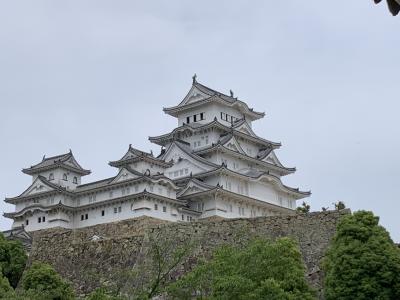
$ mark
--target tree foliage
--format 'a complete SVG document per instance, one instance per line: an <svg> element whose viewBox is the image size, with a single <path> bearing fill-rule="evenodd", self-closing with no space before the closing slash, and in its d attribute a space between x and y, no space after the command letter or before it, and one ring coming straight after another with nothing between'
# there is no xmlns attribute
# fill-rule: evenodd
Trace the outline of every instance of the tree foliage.
<svg viewBox="0 0 400 300"><path fill-rule="evenodd" d="M261 239L252 240L244 249L230 246L224 246L216 250L211 261L201 263L190 272L168 287L168 294L175 299L190 299L194 298L201 299L272 299L314 299L314 293L307 283L304 274L305 270L297 244L292 240L285 237L274 242Z"/></svg>
<svg viewBox="0 0 400 300"><path fill-rule="evenodd" d="M22 278L22 288L24 289L25 293L30 294L32 298L36 299L36 295L40 299L47 300L45 299L58 300L65 300L74 299L74 294L72 289L70 285L64 281L61 277L50 265L38 262L34 262L30 267L24 274Z"/></svg>
<svg viewBox="0 0 400 300"><path fill-rule="evenodd" d="M310 205L303 201L302 205L296 208L298 209L295 209L299 212L306 213L310 212Z"/></svg>
<svg viewBox="0 0 400 300"><path fill-rule="evenodd" d="M380 219L374 216L372 212L360 211L343 218L338 225L336 234L324 262L324 269L326 274L325 281L325 296L327 300L334 299L383 299L400 299L400 252L391 239L388 233L382 226L378 225Z"/></svg>
<svg viewBox="0 0 400 300"><path fill-rule="evenodd" d="M0 232L0 269L2 269L2 275L7 278L11 286L15 288L17 285L20 279L25 267L27 259L27 256L24 249L22 245L19 241L7 240Z"/></svg>
<svg viewBox="0 0 400 300"><path fill-rule="evenodd" d="M335 210L342 210L346 208L346 206L344 202L343 201L339 201L336 203L334 203Z"/></svg>

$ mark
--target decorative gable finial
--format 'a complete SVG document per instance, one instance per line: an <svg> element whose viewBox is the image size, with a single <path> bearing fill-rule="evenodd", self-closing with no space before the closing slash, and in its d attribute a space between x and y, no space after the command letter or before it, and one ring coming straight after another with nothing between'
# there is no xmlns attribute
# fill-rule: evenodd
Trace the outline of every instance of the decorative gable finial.
<svg viewBox="0 0 400 300"><path fill-rule="evenodd" d="M154 154L153 156L153 151L151 149L150 154L153 158Z"/></svg>
<svg viewBox="0 0 400 300"><path fill-rule="evenodd" d="M45 155L43 155L42 161L46 160L45 159Z"/></svg>
<svg viewBox="0 0 400 300"><path fill-rule="evenodd" d="M196 80L197 78L197 74L196 73L192 76L193 84L194 84L198 81Z"/></svg>
<svg viewBox="0 0 400 300"><path fill-rule="evenodd" d="M69 154L72 154L72 150L70 148L69 150Z"/></svg>
<svg viewBox="0 0 400 300"><path fill-rule="evenodd" d="M230 97L234 98L232 97L234 97L234 93L231 89L230 92Z"/></svg>

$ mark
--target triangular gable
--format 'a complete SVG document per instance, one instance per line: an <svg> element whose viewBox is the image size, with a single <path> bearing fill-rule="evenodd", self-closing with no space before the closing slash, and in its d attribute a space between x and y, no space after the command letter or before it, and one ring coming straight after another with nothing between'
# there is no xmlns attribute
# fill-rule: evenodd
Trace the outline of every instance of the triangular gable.
<svg viewBox="0 0 400 300"><path fill-rule="evenodd" d="M195 174L211 170L214 168L213 164L208 162L200 157L196 155L187 152L181 147L175 143L172 143L166 152L163 158L168 162L172 160L174 162L173 166L165 170L164 174L168 175L168 177L172 178L188 176L190 171L193 174ZM178 175L174 172L179 172ZM186 169L188 170L186 173Z"/></svg>
<svg viewBox="0 0 400 300"><path fill-rule="evenodd" d="M82 168L76 160L72 154L67 160L63 162L65 164L73 167L78 169L82 169Z"/></svg>
<svg viewBox="0 0 400 300"><path fill-rule="evenodd" d="M120 160L125 160L138 157L138 155L134 153L135 152L131 150L133 149L129 149L127 152Z"/></svg>
<svg viewBox="0 0 400 300"><path fill-rule="evenodd" d="M229 140L223 143L223 147L224 146L229 149L246 155L246 154L235 137L233 135Z"/></svg>
<svg viewBox="0 0 400 300"><path fill-rule="evenodd" d="M33 195L35 194L42 193L55 190L56 189L52 187L43 180L42 180L40 176L39 177L35 179L35 180L20 196L20 197Z"/></svg>
<svg viewBox="0 0 400 300"><path fill-rule="evenodd" d="M196 174L202 173L210 170L211 168L208 166L203 166L197 162L192 159L182 158L181 158L171 167L165 170L164 174L168 177L172 179L182 178L183 177L187 177L192 173L193 175Z"/></svg>
<svg viewBox="0 0 400 300"><path fill-rule="evenodd" d="M118 174L110 183L113 183L120 182L132 179L138 178L139 176L139 175L134 173L130 170L124 167L122 168L121 168Z"/></svg>
<svg viewBox="0 0 400 300"><path fill-rule="evenodd" d="M245 120L244 122L236 127L235 126L235 130L254 137L258 137L257 136L249 125Z"/></svg>
<svg viewBox="0 0 400 300"><path fill-rule="evenodd" d="M274 152L275 151L271 151L262 161L267 162L280 167L284 167L279 160Z"/></svg>
<svg viewBox="0 0 400 300"><path fill-rule="evenodd" d="M179 105L180 106L181 106L199 101L210 97L210 95L208 95L200 90L194 86L192 86L190 90L183 100Z"/></svg>
<svg viewBox="0 0 400 300"><path fill-rule="evenodd" d="M177 195L177 197L187 196L188 195L201 192L207 191L213 188L214 187L208 186L209 185L203 183L196 179L191 179L186 185Z"/></svg>

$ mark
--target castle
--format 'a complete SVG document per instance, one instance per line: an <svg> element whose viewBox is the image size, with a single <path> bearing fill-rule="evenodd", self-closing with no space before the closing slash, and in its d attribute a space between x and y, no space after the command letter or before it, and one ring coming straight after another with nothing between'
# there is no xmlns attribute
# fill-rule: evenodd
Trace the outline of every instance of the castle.
<svg viewBox="0 0 400 300"><path fill-rule="evenodd" d="M188 93L178 105L164 109L165 113L178 119L178 126L168 134L148 138L152 142L162 147L158 156L135 149L130 145L127 151L119 160L112 161L108 164L116 169L116 176L91 183L81 184L81 177L91 173L79 164L72 152L51 157L45 157L37 164L21 171L32 176L32 184L19 196L5 199L5 202L15 204L15 212L4 213L4 216L13 220L13 229L23 227L27 232L56 227L73 229L146 216L168 221L185 222L215 216L225 218L248 218L262 216L294 214L297 200L310 196L310 192L304 192L282 184L281 177L295 172L295 168L286 168L278 159L274 150L279 148L281 144L264 139L256 135L252 129L252 122L262 118L265 114L252 109L244 102L235 98L232 91L226 95L200 84L194 75L192 85Z"/></svg>

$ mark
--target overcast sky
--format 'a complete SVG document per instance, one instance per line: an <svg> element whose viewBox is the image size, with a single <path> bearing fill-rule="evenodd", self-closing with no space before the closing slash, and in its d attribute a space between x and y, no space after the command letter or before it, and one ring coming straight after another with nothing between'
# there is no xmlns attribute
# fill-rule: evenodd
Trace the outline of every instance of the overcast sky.
<svg viewBox="0 0 400 300"><path fill-rule="evenodd" d="M97 1L0 1L0 198L18 195L31 184L31 177L22 173L20 169L39 162L44 154L49 156L67 152L71 148L81 165L92 170L92 174L84 178L84 183L115 175L117 170L107 165L109 161L119 159L131 143L139 149L160 151L146 139L167 132L176 127L176 119L162 113L162 107L178 104L189 90L193 73L197 73L199 82L226 93L232 89L238 97L257 110L266 112L266 117L254 123L254 130L261 136L283 144L277 155L287 167L297 166L298 172L283 179L286 184L314 192L308 200L314 211L340 200L353 210L366 209L381 217L381 222L391 233L393 239L400 242L399 199L400 142L399 99L400 17L392 18L384 4L375 6L372 0L296 1ZM8 219L0 217L0 229L7 229L12 225ZM13 211L13 206L0 202L0 211Z"/></svg>

